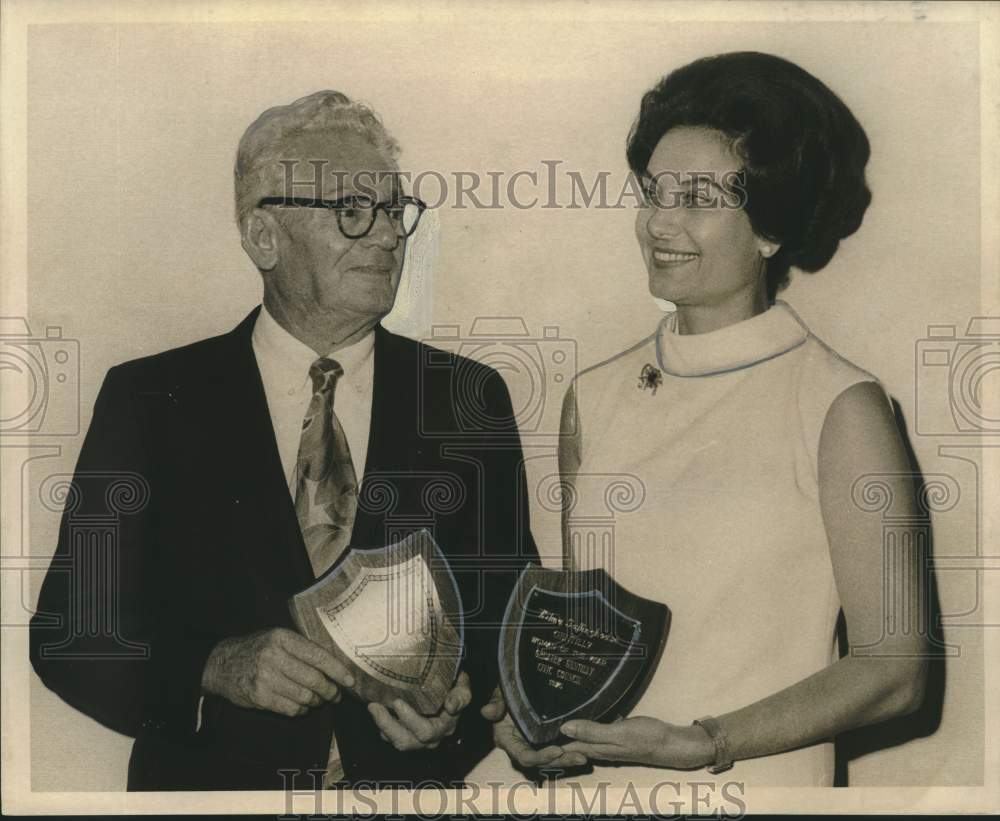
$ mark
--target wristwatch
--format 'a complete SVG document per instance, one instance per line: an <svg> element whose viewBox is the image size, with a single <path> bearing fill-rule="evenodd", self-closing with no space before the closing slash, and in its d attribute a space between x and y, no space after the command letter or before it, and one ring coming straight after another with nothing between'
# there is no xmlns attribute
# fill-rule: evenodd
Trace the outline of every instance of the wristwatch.
<svg viewBox="0 0 1000 821"><path fill-rule="evenodd" d="M733 757L730 749L728 736L715 718L710 715L696 720L692 724L700 726L705 730L714 743L716 755L714 763L707 767L708 773L715 774L723 772L731 768L733 764Z"/></svg>

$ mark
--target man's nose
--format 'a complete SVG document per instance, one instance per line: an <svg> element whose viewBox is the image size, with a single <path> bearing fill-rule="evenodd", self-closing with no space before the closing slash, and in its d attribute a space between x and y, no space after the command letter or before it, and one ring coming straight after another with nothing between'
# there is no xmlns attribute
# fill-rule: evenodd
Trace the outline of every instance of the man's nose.
<svg viewBox="0 0 1000 821"><path fill-rule="evenodd" d="M376 210L374 222L370 231L362 240L370 244L389 250L394 249L400 240L392 221L384 209L380 208Z"/></svg>

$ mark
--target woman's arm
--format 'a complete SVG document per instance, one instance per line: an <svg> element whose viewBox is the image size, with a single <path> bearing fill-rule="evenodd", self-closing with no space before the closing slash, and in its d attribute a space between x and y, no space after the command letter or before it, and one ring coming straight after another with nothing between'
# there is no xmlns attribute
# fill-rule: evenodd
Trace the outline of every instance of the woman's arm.
<svg viewBox="0 0 1000 821"><path fill-rule="evenodd" d="M884 393L875 383L863 383L850 387L835 400L826 417L820 441L818 463L820 504L829 542L831 559L853 653L811 676L753 704L717 717L735 759L763 756L818 742L846 731L913 711L922 702L927 661L926 640L918 623L923 604L917 601L920 569L913 555L898 550L899 561L885 562L881 519L857 507L851 494L856 481L873 474L893 490L893 512L903 518L915 515L914 488L905 451ZM592 757L684 768L709 764L714 758L714 746L704 745L699 753L690 729L638 717L607 726L576 720L563 730L578 740L563 748ZM897 628L891 636L884 631L888 606L893 608ZM885 591L892 591L896 599L887 603Z"/></svg>
<svg viewBox="0 0 1000 821"><path fill-rule="evenodd" d="M830 407L820 440L818 464L820 504L829 542L833 569L853 652L826 669L762 701L722 717L720 722L729 735L733 753L738 758L765 755L832 737L848 730L911 712L922 703L927 663L927 642L917 622L924 605L917 600L921 570L913 553L897 551L900 561L886 562L882 518L860 509L852 497L855 483L875 474L892 489L894 514L902 518L915 517L915 493L908 460L886 397L876 383L866 382L847 389ZM892 636L884 633L890 607L898 628Z"/></svg>

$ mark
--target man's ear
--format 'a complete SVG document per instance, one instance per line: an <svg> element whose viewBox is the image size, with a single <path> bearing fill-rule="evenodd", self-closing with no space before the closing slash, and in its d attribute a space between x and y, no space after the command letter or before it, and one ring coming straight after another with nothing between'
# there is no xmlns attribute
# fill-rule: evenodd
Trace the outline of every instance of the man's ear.
<svg viewBox="0 0 1000 821"><path fill-rule="evenodd" d="M242 227L241 238L242 246L260 271L272 271L278 262L278 232L279 228L273 215L260 209L254 209L245 219Z"/></svg>

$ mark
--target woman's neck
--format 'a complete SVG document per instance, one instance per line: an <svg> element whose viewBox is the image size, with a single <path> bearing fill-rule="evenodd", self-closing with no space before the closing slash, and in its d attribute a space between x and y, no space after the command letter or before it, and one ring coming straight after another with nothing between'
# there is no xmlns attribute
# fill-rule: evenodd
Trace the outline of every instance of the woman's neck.
<svg viewBox="0 0 1000 821"><path fill-rule="evenodd" d="M677 305L677 333L685 335L707 333L749 319L766 311L769 307L769 302L763 287L752 291L735 295L730 299L720 303L706 304Z"/></svg>

